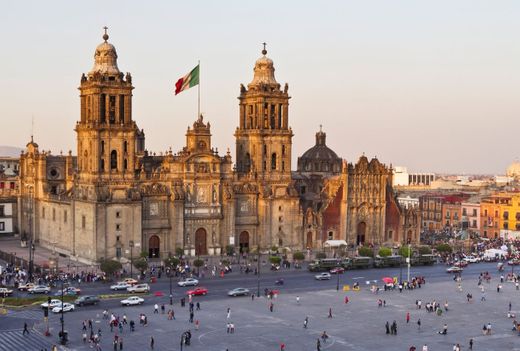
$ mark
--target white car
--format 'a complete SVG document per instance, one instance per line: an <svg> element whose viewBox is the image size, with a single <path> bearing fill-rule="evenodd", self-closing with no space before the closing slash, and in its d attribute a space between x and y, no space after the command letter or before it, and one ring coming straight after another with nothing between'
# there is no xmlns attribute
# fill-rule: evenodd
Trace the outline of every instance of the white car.
<svg viewBox="0 0 520 351"><path fill-rule="evenodd" d="M68 303L63 303L63 312L67 312L74 311L75 308L74 304ZM52 307L52 312L55 313L61 313L62 311L62 306L60 301L60 305L53 308Z"/></svg>
<svg viewBox="0 0 520 351"><path fill-rule="evenodd" d="M113 290L117 291L120 290L127 290L127 289L132 286L130 285L125 282L118 282L117 284L113 285L110 286L110 289Z"/></svg>
<svg viewBox="0 0 520 351"><path fill-rule="evenodd" d="M473 256L466 256L463 260L469 263L478 263L479 261L479 259Z"/></svg>
<svg viewBox="0 0 520 351"><path fill-rule="evenodd" d="M41 304L41 307L44 308L49 308L53 309L54 307L61 306L62 301L58 299L52 299L50 302L50 304L47 302Z"/></svg>
<svg viewBox="0 0 520 351"><path fill-rule="evenodd" d="M6 288L0 288L0 296L4 296L3 297L11 295L13 292L14 291Z"/></svg>
<svg viewBox="0 0 520 351"><path fill-rule="evenodd" d="M149 285L145 283L146 284L138 284L127 288L127 291L131 293L145 293L150 291L150 287Z"/></svg>
<svg viewBox="0 0 520 351"><path fill-rule="evenodd" d="M189 286L196 286L200 283L199 282L197 279L193 278L186 278L186 279L177 283L179 287L180 286L182 287Z"/></svg>
<svg viewBox="0 0 520 351"><path fill-rule="evenodd" d="M121 301L121 305L126 306L136 305L143 304L145 300L137 296L133 296Z"/></svg>
<svg viewBox="0 0 520 351"><path fill-rule="evenodd" d="M42 285L37 285L27 290L30 294L40 293L47 294L51 291L50 287Z"/></svg>
<svg viewBox="0 0 520 351"><path fill-rule="evenodd" d="M315 279L318 280L330 280L331 278L331 274L327 272L322 272L324 273L321 273L317 275L315 275Z"/></svg>

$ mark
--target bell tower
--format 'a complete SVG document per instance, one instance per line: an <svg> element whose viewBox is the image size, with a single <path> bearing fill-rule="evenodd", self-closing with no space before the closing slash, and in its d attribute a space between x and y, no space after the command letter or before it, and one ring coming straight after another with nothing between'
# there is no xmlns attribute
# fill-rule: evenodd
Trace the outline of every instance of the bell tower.
<svg viewBox="0 0 520 351"><path fill-rule="evenodd" d="M290 181L291 175L291 154L293 133L288 123L288 110L289 102L288 87L286 83L283 90L275 78L273 61L268 57L265 42L261 56L255 63L253 80L248 84L247 88L241 84L239 100L239 125L235 132L236 144L236 167L238 176L241 177L253 174L260 180L278 180Z"/></svg>
<svg viewBox="0 0 520 351"><path fill-rule="evenodd" d="M136 124L132 119L132 79L130 73L122 74L117 65L117 53L115 47L108 42L107 26L103 38L104 42L97 46L94 56L94 66L87 75L82 75L79 89L81 102L80 121L76 123L79 177L81 181L119 179L133 179L137 161L136 156L144 152L144 133L138 129Z"/></svg>

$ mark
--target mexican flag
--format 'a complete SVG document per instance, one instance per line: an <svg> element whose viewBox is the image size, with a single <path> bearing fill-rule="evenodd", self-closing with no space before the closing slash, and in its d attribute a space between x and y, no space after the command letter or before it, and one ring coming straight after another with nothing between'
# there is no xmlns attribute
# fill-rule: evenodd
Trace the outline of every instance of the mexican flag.
<svg viewBox="0 0 520 351"><path fill-rule="evenodd" d="M183 91L195 86L199 84L199 65L197 65L193 70L183 77L178 80L175 84L175 95L176 95Z"/></svg>

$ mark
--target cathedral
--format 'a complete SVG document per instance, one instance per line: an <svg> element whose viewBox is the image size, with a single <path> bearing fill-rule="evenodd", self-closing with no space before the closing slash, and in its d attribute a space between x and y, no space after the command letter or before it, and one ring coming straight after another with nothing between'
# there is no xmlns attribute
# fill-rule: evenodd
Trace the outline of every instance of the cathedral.
<svg viewBox="0 0 520 351"><path fill-rule="evenodd" d="M240 84L238 125L235 131L236 153L234 163L229 151L222 156L211 144L211 124L200 115L186 131L186 142L182 150L158 155L145 150L145 132L138 127L132 113L133 76L119 71L116 50L105 33L103 41L95 50L93 68L80 79L80 116L75 126L77 141L77 154L55 155L43 150L31 138L20 158L20 229L22 236L31 237L42 246L86 262L96 262L103 259L128 259L132 252L144 252L152 259L166 257L181 249L187 255L222 255L230 245L239 253L255 249L266 250L274 245L290 252L298 250L321 250L329 240L342 240L351 247L364 244L404 243L403 212L393 197L391 186L392 170L374 158L369 161L364 155L354 164L346 162L326 145L326 135L321 129L316 135L316 145L299 157L296 171L292 171L292 130L289 123L289 87L276 82L274 65L264 48L254 67L253 80L246 86ZM408 233L410 242L418 241L420 220Z"/></svg>

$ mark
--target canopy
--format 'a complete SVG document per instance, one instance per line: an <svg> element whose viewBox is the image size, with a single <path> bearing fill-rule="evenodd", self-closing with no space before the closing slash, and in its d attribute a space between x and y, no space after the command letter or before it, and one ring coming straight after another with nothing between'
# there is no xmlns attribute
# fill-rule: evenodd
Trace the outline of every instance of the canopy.
<svg viewBox="0 0 520 351"><path fill-rule="evenodd" d="M333 247L347 246L347 242L344 240L327 240L326 242L325 240L324 246Z"/></svg>
<svg viewBox="0 0 520 351"><path fill-rule="evenodd" d="M493 258L497 256L503 256L507 255L507 251L496 249L489 249L485 251L484 255L485 257L489 257Z"/></svg>
<svg viewBox="0 0 520 351"><path fill-rule="evenodd" d="M391 284L395 281L391 278L389 277L386 277L382 278L382 281L387 284Z"/></svg>

